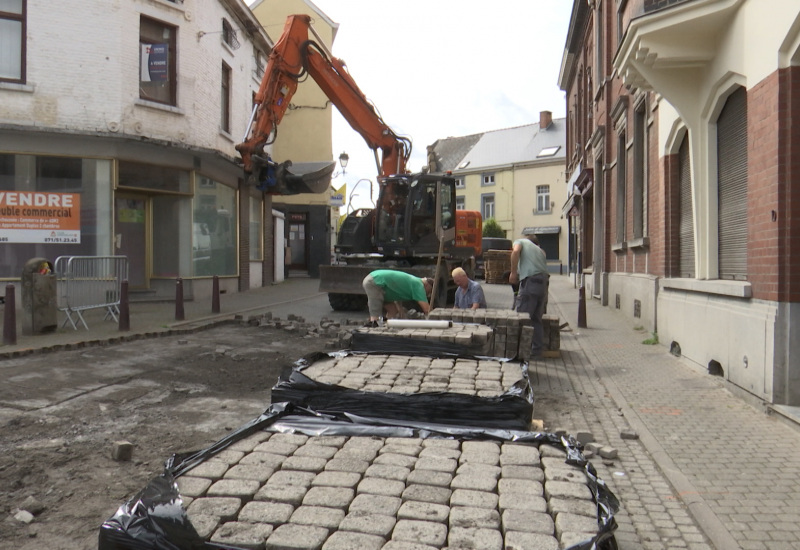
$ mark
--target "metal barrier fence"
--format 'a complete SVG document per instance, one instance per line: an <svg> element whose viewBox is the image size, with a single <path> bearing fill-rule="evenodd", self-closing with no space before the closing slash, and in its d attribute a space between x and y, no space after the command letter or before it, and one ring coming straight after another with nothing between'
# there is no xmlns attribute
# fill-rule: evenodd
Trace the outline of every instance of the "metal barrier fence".
<svg viewBox="0 0 800 550"><path fill-rule="evenodd" d="M78 321L88 330L88 326L81 312L89 309L106 308L105 320L112 319L118 323L121 292L121 283L128 278L128 258L124 256L60 256L55 260L54 269L57 277L58 309L65 312L66 316L62 328L69 322L76 331Z"/></svg>

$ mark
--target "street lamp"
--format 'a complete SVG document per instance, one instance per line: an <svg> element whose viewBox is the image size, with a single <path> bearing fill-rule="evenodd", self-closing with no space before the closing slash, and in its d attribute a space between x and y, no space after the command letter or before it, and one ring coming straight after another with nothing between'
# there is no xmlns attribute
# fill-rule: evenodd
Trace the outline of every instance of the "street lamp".
<svg viewBox="0 0 800 550"><path fill-rule="evenodd" d="M339 156L339 162L342 168L342 176L346 173L345 169L349 161L349 157L346 152L342 152Z"/></svg>

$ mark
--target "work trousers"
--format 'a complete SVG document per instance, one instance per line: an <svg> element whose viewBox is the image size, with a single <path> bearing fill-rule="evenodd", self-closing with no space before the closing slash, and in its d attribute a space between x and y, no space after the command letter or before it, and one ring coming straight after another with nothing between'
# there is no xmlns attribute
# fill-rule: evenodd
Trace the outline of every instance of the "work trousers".
<svg viewBox="0 0 800 550"><path fill-rule="evenodd" d="M377 285L371 275L367 275L362 282L362 286L367 294L368 302L368 306L370 317L378 319L383 317L383 309L385 292L383 288Z"/></svg>
<svg viewBox="0 0 800 550"><path fill-rule="evenodd" d="M542 318L547 300L547 296L549 287L549 274L540 274L524 278L520 283L519 292L517 300L517 311L528 313L531 319L534 331L531 352L532 357L541 356L544 347L543 328Z"/></svg>

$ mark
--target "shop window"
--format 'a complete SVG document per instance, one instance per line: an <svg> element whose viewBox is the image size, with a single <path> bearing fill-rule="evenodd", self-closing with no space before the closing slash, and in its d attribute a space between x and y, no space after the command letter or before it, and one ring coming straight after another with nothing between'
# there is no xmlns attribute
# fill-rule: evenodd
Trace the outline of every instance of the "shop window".
<svg viewBox="0 0 800 550"><path fill-rule="evenodd" d="M189 194L191 191L190 180L188 171L174 168L126 161L119 161L119 170L118 183L120 187Z"/></svg>
<svg viewBox="0 0 800 550"><path fill-rule="evenodd" d="M250 216L249 225L249 259L252 261L259 261L263 259L263 203L261 197L251 197L249 199Z"/></svg>
<svg viewBox="0 0 800 550"><path fill-rule="evenodd" d="M0 0L0 81L19 83L25 83L26 37L26 0Z"/></svg>
<svg viewBox="0 0 800 550"><path fill-rule="evenodd" d="M237 259L238 247L236 235L238 225L236 203L236 190L204 176L198 176L193 205L193 219L194 233L209 237L202 243L209 253L193 263L193 275L197 276L230 275L238 275L238 264Z"/></svg>
<svg viewBox="0 0 800 550"><path fill-rule="evenodd" d="M177 50L177 28L143 16L140 20L140 29L139 98L173 106L177 105L177 77L176 72Z"/></svg>

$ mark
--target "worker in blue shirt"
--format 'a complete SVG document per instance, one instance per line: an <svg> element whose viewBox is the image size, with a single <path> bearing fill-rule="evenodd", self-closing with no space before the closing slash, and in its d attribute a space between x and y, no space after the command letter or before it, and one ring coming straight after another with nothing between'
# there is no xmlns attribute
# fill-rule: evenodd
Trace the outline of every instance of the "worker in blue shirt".
<svg viewBox="0 0 800 550"><path fill-rule="evenodd" d="M463 268L457 267L452 271L451 275L457 287L455 294L455 300L454 309L475 309L487 307L486 301L482 287L478 282L470 279Z"/></svg>

